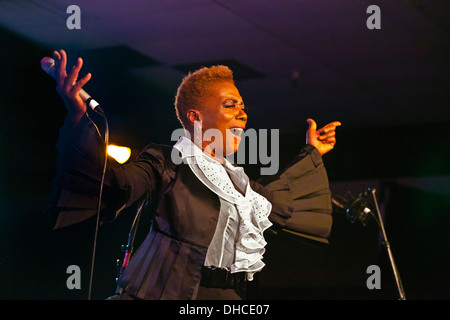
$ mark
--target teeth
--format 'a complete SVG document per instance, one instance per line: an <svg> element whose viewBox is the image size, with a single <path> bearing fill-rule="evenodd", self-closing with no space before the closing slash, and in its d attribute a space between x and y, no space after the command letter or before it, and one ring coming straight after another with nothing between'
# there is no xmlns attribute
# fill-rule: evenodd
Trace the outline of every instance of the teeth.
<svg viewBox="0 0 450 320"><path fill-rule="evenodd" d="M242 134L243 130L242 128L234 128L230 129L230 130L234 135L239 136Z"/></svg>

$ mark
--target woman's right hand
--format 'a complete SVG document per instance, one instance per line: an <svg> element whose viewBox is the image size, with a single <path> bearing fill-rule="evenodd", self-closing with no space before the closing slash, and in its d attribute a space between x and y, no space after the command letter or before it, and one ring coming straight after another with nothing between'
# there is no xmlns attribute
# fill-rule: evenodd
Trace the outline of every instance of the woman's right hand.
<svg viewBox="0 0 450 320"><path fill-rule="evenodd" d="M59 51L54 51L53 56L55 63L55 70L57 86L56 90L63 100L68 111L69 117L71 116L74 127L77 125L87 110L87 106L79 94L81 89L91 78L91 74L89 73L79 80L77 80L83 63L83 59L78 58L76 65L72 68L68 74L66 73L67 57L66 53L63 49Z"/></svg>

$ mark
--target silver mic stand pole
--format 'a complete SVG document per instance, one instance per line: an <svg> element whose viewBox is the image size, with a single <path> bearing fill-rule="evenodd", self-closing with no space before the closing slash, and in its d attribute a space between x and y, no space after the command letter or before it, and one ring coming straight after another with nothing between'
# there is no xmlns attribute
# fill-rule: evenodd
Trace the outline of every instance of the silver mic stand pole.
<svg viewBox="0 0 450 320"><path fill-rule="evenodd" d="M388 241L382 218L380 212L375 194L376 190L376 189L372 188L371 191L374 201L378 217L380 227L382 231L384 241L389 257L390 261L394 274L396 282L400 297L400 300L406 300L406 299L404 291L400 277L399 272L396 266L389 241Z"/></svg>

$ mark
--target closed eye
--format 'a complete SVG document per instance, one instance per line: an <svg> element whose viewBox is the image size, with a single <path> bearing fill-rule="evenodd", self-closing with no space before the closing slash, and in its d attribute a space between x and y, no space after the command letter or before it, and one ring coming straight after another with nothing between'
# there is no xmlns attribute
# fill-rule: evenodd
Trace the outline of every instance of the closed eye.
<svg viewBox="0 0 450 320"><path fill-rule="evenodd" d="M249 111L248 110L248 108L243 104L239 105L235 104L224 104L224 107L227 108L232 108L241 107L241 109L245 112Z"/></svg>

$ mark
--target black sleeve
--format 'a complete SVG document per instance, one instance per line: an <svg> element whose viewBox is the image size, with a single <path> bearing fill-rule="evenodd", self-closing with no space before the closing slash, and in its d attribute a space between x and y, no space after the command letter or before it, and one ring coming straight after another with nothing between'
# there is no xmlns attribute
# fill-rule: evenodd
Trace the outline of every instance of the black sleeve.
<svg viewBox="0 0 450 320"><path fill-rule="evenodd" d="M56 146L58 151L57 168L57 174L53 181L52 190L47 206L46 213L55 229L66 226L86 220L96 215L102 174L105 156L105 144L98 121L94 121L94 115L86 113L76 128L72 129L68 118L60 130L60 134ZM121 165L109 157L105 177L101 208L102 213L101 221L111 220L123 208L129 206L146 195L151 196L158 184L164 168L164 158L161 151L150 144L131 164Z"/></svg>
<svg viewBox="0 0 450 320"><path fill-rule="evenodd" d="M256 182L252 182L252 189L264 196L272 203L272 211L269 218L275 225L275 230L282 230L303 236L308 235L315 239L326 243L326 239L330 234L332 222L332 216L331 193L327 175L321 155L316 148L310 145L306 145L286 169L277 175L265 179L261 179Z"/></svg>

